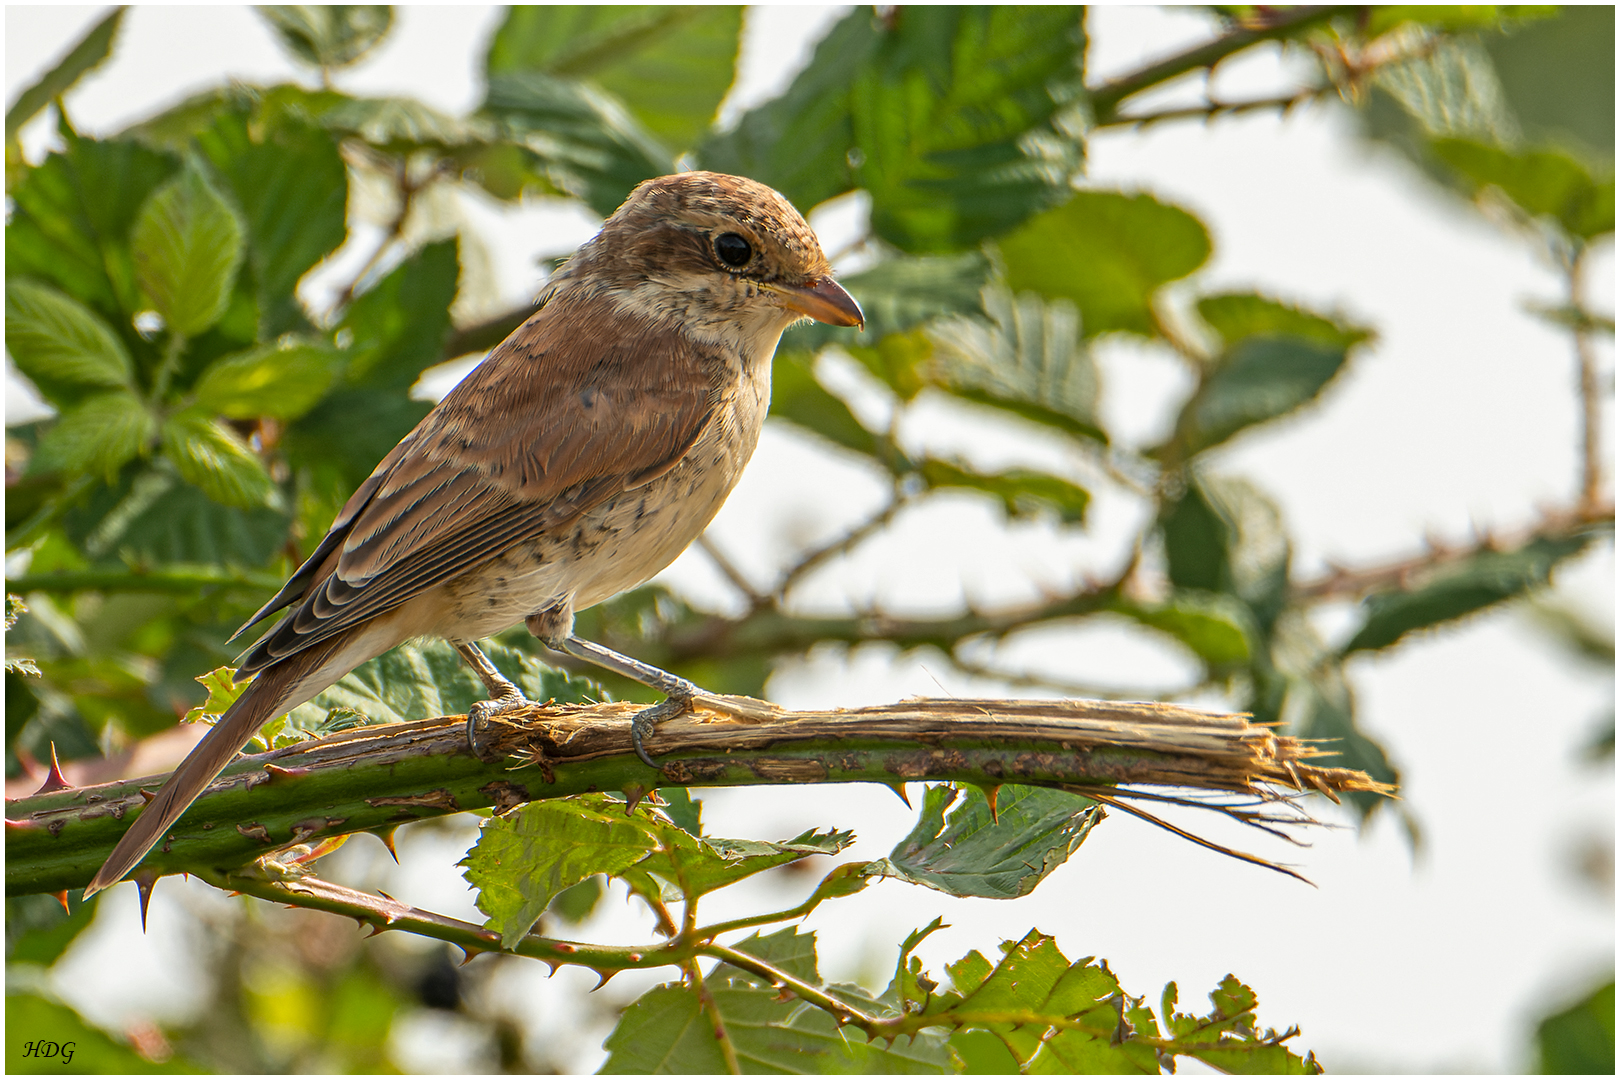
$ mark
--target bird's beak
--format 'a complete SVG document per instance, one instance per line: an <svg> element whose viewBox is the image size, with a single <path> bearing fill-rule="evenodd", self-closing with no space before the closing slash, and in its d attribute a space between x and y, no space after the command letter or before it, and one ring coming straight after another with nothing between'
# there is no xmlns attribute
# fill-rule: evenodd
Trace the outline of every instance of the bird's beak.
<svg viewBox="0 0 1620 1080"><path fill-rule="evenodd" d="M864 329L864 316L859 305L849 293L829 277L823 277L805 285L797 286L775 283L764 283L764 288L775 294L778 303L784 307L820 322L836 326L857 326Z"/></svg>

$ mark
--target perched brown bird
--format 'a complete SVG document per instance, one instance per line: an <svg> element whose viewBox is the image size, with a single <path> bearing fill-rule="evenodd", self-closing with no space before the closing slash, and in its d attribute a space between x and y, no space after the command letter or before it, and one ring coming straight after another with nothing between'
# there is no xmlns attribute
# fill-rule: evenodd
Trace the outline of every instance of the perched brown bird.
<svg viewBox="0 0 1620 1080"><path fill-rule="evenodd" d="M247 626L282 608L291 608L243 657L237 678L255 677L134 822L85 891L86 898L128 874L263 723L307 701L359 665L414 637L447 638L479 674L492 696L469 714L469 739L487 716L528 703L473 644L522 620L542 642L654 687L669 698L634 718L636 751L656 721L683 711L699 688L677 677L571 635L574 613L643 583L673 561L714 517L755 448L769 401L771 361L782 331L805 316L838 326L864 326L860 307L831 277L828 262L807 223L778 192L746 178L691 172L644 182L547 284L540 309L442 400L354 492L311 557Z"/></svg>

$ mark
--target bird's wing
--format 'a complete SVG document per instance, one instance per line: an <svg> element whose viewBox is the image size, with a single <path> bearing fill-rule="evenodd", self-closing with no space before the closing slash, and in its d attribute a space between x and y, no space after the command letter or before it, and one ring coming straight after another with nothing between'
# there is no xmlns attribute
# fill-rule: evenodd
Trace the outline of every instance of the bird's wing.
<svg viewBox="0 0 1620 1080"><path fill-rule="evenodd" d="M711 419L727 365L721 356L682 335L618 311L602 299L559 303L558 297L509 338L463 381L389 454L344 508L313 555L255 620L285 604L296 604L243 658L240 671L244 676L384 612L499 555L513 546L566 523L620 491L648 482L680 461Z"/></svg>

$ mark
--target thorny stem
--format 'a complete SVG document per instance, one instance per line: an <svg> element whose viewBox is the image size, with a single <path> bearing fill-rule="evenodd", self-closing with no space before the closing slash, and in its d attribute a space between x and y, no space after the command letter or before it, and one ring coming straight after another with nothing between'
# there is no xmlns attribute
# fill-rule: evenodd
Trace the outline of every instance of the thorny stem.
<svg viewBox="0 0 1620 1080"><path fill-rule="evenodd" d="M1579 507L1585 512L1601 506L1603 476L1600 441L1602 400L1599 385L1597 360L1590 341L1590 320L1584 306L1584 292L1587 246L1582 244L1569 262L1567 277L1570 309L1584 316L1572 330L1578 366L1578 384L1581 403L1580 442L1581 464Z"/></svg>
<svg viewBox="0 0 1620 1080"><path fill-rule="evenodd" d="M802 999L830 1013L842 1023L851 1023L872 1035L879 1034L889 1022L866 1013L762 960L736 949L712 941L696 946L695 951L724 961L733 966L760 976L773 984L786 988Z"/></svg>

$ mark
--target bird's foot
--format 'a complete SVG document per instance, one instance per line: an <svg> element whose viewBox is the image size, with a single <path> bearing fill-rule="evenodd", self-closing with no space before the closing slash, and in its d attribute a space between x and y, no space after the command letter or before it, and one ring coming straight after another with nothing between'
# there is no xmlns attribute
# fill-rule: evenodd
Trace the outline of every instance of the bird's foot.
<svg viewBox="0 0 1620 1080"><path fill-rule="evenodd" d="M466 731L468 744L474 755L482 761L482 755L478 743L479 730L487 727L489 720L495 716L536 704L521 693L515 686L508 684L510 691L495 699L476 702L468 709Z"/></svg>
<svg viewBox="0 0 1620 1080"><path fill-rule="evenodd" d="M645 739L653 733L658 724L680 715L691 708L692 693L674 693L663 702L645 708L634 715L631 722L631 734L633 747L638 757L651 768L660 769L659 765L647 752L644 745ZM698 691L695 686L688 684L692 691Z"/></svg>

